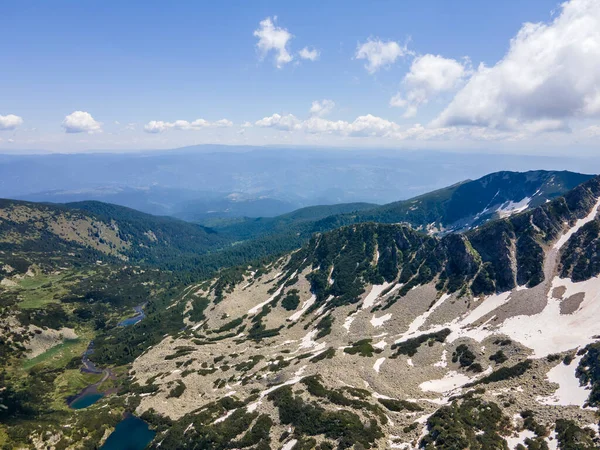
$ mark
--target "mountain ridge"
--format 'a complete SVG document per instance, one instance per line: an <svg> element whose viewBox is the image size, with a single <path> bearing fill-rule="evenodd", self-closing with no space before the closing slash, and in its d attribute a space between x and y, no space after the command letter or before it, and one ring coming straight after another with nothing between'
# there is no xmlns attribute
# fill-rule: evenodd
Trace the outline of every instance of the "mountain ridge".
<svg viewBox="0 0 600 450"><path fill-rule="evenodd" d="M598 433L584 431L587 424L596 422L591 377L580 383L578 373L587 370L581 359L598 346L594 316L600 309L596 293L598 271L592 270L576 282L558 277L573 253L580 254L580 243L597 245L598 211L600 204L600 177L595 177L561 197L533 209L491 222L466 233L433 237L400 224L355 224L317 235L301 249L262 269L223 274L209 283L192 286L179 302L197 305L196 297L208 301L202 321L189 320L186 330L166 338L134 360L134 369L138 386L153 385L154 392L143 398L136 411L162 431L161 448L175 448L178 443L207 439L210 428L216 436L243 435L241 423L258 424L265 415L274 418L259 441L272 446L280 436L284 446L428 449L542 447L556 444L556 448L597 448ZM183 385L183 394L166 402L170 388ZM571 441L563 434L568 426L578 437ZM160 423L165 416L171 418L169 429ZM185 364L185 372L176 372L177 362ZM559 328L547 327L547 319L555 322ZM459 446L453 437L462 436ZM314 421L304 422L305 414Z"/></svg>
<svg viewBox="0 0 600 450"><path fill-rule="evenodd" d="M9 343L0 341L0 358L20 357L33 366L27 372L9 365L0 370L0 379L7 380L9 411L20 411L21 417L6 430L11 441L22 443L25 435L42 446L48 436L67 447L83 441L97 446L124 412L135 413L157 432L150 448L177 449L181 447L287 449L399 448L403 449L518 448L594 449L600 444L596 406L600 405L598 317L599 313L600 177L594 177L555 199L462 232L428 233L404 223L353 223L315 234L305 244L264 260L219 269L198 280L115 257L97 265L92 254L88 265L71 267L58 262L45 273L43 267L17 260L1 244L0 324L11 330ZM114 374L102 399L75 414L64 411L64 395L75 395L85 385L78 369L82 357L75 353L67 368L38 360L70 343L63 337L76 335L93 337L93 353L86 354L90 362ZM92 203L84 205L88 210L65 208L73 218L100 221L117 237L131 235L147 240L145 223L127 223L127 215L118 206ZM133 305L145 312L134 326L118 326ZM55 345L32 359L27 354L43 337ZM118 211L125 225L116 230L106 217ZM27 232L42 219L21 214ZM210 265L219 252L198 257ZM37 428L35 416L46 419L44 429ZM22 230L16 220L2 225ZM231 247L244 253L243 243Z"/></svg>
<svg viewBox="0 0 600 450"><path fill-rule="evenodd" d="M390 203L361 211L357 210L346 214L332 214L314 221L290 224L286 215L269 219L250 219L227 226L216 227L220 231L244 239L271 234L290 232L290 225L295 226L294 232L306 235L335 228L352 223L369 222L391 223L406 222L415 228L437 233L465 230L482 224L497 217L498 213L508 215L514 212L538 205L564 193L594 176L564 171L559 172L538 170L526 172L496 172L475 180L466 180L441 189L406 200ZM487 187L480 194L482 184ZM529 201L520 204L525 198Z"/></svg>

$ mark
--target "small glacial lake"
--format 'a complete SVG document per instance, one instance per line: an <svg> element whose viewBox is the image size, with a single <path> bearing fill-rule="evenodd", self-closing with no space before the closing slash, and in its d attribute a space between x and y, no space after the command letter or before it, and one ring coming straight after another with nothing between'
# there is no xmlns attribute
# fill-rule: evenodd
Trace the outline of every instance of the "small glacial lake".
<svg viewBox="0 0 600 450"><path fill-rule="evenodd" d="M105 395L101 393L85 393L87 394L80 395L74 400L68 406L73 409L82 409L92 405L93 404Z"/></svg>
<svg viewBox="0 0 600 450"><path fill-rule="evenodd" d="M148 424L142 420L132 415L127 415L123 420L116 425L115 429L110 435L100 450L144 450L155 436L155 432L149 429Z"/></svg>
<svg viewBox="0 0 600 450"><path fill-rule="evenodd" d="M82 409L90 406L102 398L104 394L98 391L98 387L104 382L111 373L109 369L103 369L96 366L93 362L89 360L89 355L93 353L94 349L94 344L92 340L82 357L82 363L83 365L82 372L98 374L103 373L104 375L101 381L97 383L88 386L74 396L67 399L68 406L74 409ZM135 324L145 318L145 314L143 310L146 303L133 307L136 314L132 317L121 321L117 326L127 327Z"/></svg>

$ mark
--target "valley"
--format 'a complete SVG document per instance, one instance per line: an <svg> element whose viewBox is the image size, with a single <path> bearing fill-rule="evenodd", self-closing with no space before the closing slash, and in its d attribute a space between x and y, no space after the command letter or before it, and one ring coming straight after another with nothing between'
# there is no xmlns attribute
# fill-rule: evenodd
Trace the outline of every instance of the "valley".
<svg viewBox="0 0 600 450"><path fill-rule="evenodd" d="M503 193L501 183L515 187L515 175L490 175L485 193L468 182L420 200L426 219L410 219L412 200L392 213L304 210L264 222L270 225L239 242L225 231L147 215L120 207L95 202L61 206L5 201L0 212L1 340L0 448L117 448L133 435L140 450L150 440L150 448L287 448L396 448L403 449L508 448L593 449L599 446L598 421L598 317L599 311L600 178L534 174L522 188ZM471 206L456 216L456 202ZM436 227L422 227L434 214Z"/></svg>
<svg viewBox="0 0 600 450"><path fill-rule="evenodd" d="M0 11L3 40L0 79L0 450L600 450L600 0L371 2L357 1L53 1L2 2Z"/></svg>

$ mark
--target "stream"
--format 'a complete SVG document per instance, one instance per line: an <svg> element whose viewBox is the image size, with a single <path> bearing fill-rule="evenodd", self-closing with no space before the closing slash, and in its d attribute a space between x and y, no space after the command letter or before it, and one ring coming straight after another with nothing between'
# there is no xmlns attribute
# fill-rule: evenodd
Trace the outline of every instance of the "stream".
<svg viewBox="0 0 600 450"><path fill-rule="evenodd" d="M114 376L110 368L99 368L89 357L94 351L94 341L92 340L83 354L81 359L82 365L81 371L85 373L96 374L103 374L102 379L94 384L89 385L75 395L67 398L67 404L74 409L81 409L90 406L107 394L112 393L109 391L102 393L98 389L107 379ZM145 318L145 314L143 310L146 303L133 307L135 312L134 316L123 320L116 325L124 327L134 325Z"/></svg>
<svg viewBox="0 0 600 450"><path fill-rule="evenodd" d="M154 437L155 432L149 429L147 423L132 414L126 413L123 419L117 425L101 448L105 450L144 450ZM105 396L115 391L111 389L103 392L99 392L99 387L108 379L115 376L111 369L98 367L89 357L94 351L94 341L92 340L83 354L81 359L82 365L81 371L85 373L102 374L101 380L86 387L75 395L67 398L67 405L73 409L81 409L89 407ZM118 325L124 327L134 325L145 318L144 308L146 303L133 307L135 313L133 317L122 320Z"/></svg>

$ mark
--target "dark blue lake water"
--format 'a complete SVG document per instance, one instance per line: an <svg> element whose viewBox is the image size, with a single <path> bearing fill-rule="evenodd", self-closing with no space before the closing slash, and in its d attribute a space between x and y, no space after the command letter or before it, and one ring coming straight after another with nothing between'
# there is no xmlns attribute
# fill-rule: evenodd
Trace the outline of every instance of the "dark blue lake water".
<svg viewBox="0 0 600 450"><path fill-rule="evenodd" d="M129 415L116 425L115 429L108 438L100 450L141 450L145 449L155 436L155 432L149 429L148 425L143 420L131 415Z"/></svg>
<svg viewBox="0 0 600 450"><path fill-rule="evenodd" d="M93 404L104 396L102 393L88 393L80 396L70 403L68 407L75 409L82 409L87 407Z"/></svg>

